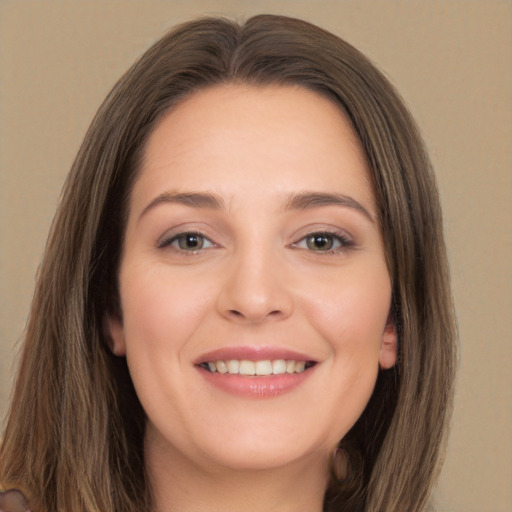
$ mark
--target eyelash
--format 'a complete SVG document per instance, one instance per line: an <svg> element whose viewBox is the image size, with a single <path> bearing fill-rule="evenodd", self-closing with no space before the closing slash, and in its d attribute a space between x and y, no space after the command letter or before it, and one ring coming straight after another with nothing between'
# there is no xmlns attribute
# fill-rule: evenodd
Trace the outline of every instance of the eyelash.
<svg viewBox="0 0 512 512"><path fill-rule="evenodd" d="M354 242L347 237L346 234L340 232L327 230L314 231L309 233L298 241L290 245L290 247L307 250L323 255L331 255L339 253L354 246ZM188 231L175 234L168 238L163 239L157 246L159 248L166 248L170 247L178 252L191 255L196 254L200 251L216 247L215 243L200 232ZM318 249L316 250L311 248L308 243L308 239L312 240L314 244L314 239L319 239L322 237L329 240L332 245L337 245L337 247L326 249L327 250ZM186 242L187 237L195 237L203 241L201 245L198 249L188 249L179 246L180 241ZM307 247L300 247L300 243L305 243ZM173 246L176 242L178 246ZM205 242L208 246L204 247Z"/></svg>
<svg viewBox="0 0 512 512"><path fill-rule="evenodd" d="M314 231L309 233L298 241L292 244L292 247L295 247L317 253L320 255L335 255L353 247L356 244L344 233L336 231L324 230L320 230L318 231ZM338 244L338 246L324 250L320 249L315 250L310 248L308 245L308 239L317 239L321 237L330 239L332 244L334 245ZM307 247L299 247L300 243L305 243Z"/></svg>
<svg viewBox="0 0 512 512"><path fill-rule="evenodd" d="M175 234L168 238L163 239L157 246L159 248L165 248L169 247L179 252L185 253L194 254L202 250L211 248L217 245L201 233L192 231L188 231ZM197 249L185 249L181 247L176 247L172 245L176 242L179 244L180 240L186 240L187 237L196 237L202 240L204 245L205 241L211 245L205 248L203 245Z"/></svg>

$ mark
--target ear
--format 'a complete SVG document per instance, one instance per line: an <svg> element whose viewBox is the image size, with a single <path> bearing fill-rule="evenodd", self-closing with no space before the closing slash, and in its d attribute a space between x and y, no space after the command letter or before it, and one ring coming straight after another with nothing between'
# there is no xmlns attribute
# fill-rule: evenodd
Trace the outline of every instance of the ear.
<svg viewBox="0 0 512 512"><path fill-rule="evenodd" d="M392 368L396 364L397 356L397 335L395 323L392 315L390 312L383 334L379 356L379 362L380 368L384 370Z"/></svg>
<svg viewBox="0 0 512 512"><path fill-rule="evenodd" d="M106 318L106 329L109 340L109 345L110 349L114 355L119 356L126 356L126 349L124 329L122 321L117 315L113 314L109 314Z"/></svg>

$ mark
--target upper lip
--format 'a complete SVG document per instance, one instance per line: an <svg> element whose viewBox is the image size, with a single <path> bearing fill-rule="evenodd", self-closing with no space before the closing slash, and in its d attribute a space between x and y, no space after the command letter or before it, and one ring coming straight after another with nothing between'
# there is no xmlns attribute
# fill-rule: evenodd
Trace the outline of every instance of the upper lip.
<svg viewBox="0 0 512 512"><path fill-rule="evenodd" d="M234 346L216 349L203 354L194 361L194 364L199 364L207 362L213 362L221 360L225 361L230 360L246 360L255 361L284 359L284 360L307 361L317 362L311 357L298 351L280 347L265 347L243 346Z"/></svg>

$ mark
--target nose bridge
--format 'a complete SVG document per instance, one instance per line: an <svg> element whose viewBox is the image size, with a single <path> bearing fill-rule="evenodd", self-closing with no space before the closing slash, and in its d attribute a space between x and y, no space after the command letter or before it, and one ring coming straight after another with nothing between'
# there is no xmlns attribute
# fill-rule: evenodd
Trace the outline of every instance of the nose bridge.
<svg viewBox="0 0 512 512"><path fill-rule="evenodd" d="M283 319L290 315L293 308L293 300L283 270L283 262L280 257L278 248L269 243L256 243L242 243L234 252L230 260L226 278L219 299L219 306L222 314L233 319L255 322L260 322L272 319Z"/></svg>

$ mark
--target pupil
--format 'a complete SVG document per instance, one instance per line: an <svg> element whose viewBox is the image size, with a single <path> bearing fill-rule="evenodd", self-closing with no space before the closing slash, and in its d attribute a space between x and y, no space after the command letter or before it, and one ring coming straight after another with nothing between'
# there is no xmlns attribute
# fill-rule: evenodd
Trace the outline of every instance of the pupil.
<svg viewBox="0 0 512 512"><path fill-rule="evenodd" d="M327 250L331 248L332 244L332 239L329 235L323 234L318 234L310 237L309 241L308 239L309 244L308 244L311 249L316 249Z"/></svg>
<svg viewBox="0 0 512 512"><path fill-rule="evenodd" d="M182 240L181 245L183 249L200 249L202 245L200 238L200 237L194 234L186 234Z"/></svg>

